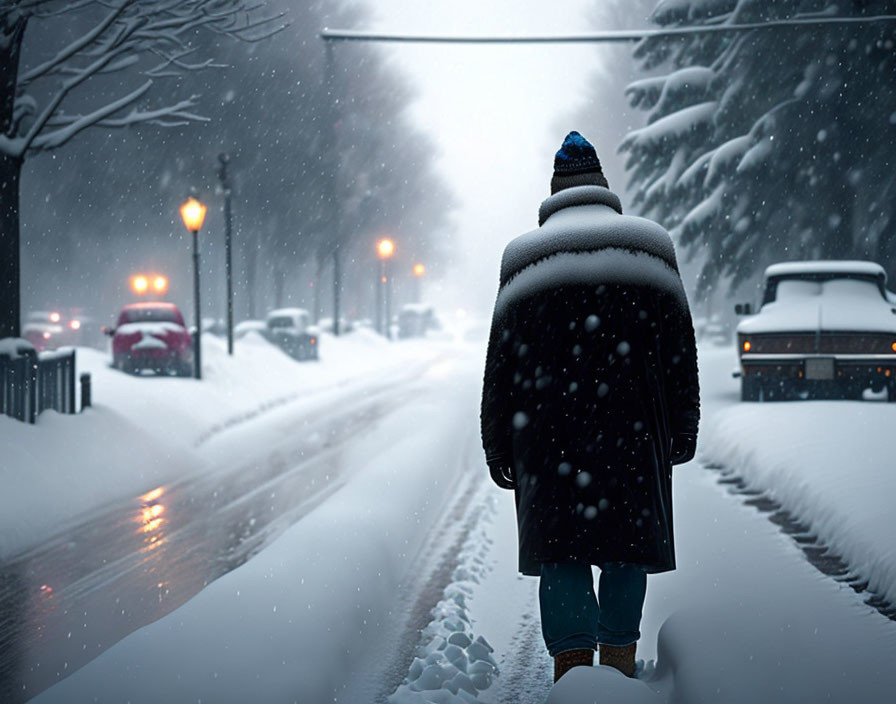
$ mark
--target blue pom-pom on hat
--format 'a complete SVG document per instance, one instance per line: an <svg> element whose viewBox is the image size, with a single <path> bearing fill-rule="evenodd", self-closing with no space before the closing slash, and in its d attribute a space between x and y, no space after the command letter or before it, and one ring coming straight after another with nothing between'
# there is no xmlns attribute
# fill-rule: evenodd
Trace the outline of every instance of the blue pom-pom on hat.
<svg viewBox="0 0 896 704"><path fill-rule="evenodd" d="M602 173L602 168L594 147L578 131L571 131L566 137L560 149L556 153L554 161L554 175L562 176L593 172Z"/></svg>

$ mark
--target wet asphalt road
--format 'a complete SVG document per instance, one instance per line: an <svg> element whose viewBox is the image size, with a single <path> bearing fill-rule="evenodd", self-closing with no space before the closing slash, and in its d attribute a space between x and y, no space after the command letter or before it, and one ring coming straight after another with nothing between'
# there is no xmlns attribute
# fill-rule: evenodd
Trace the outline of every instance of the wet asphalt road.
<svg viewBox="0 0 896 704"><path fill-rule="evenodd" d="M343 447L359 433L373 430L379 418L402 403L413 390L406 384L380 387L352 404L337 403L299 424L294 438L271 449L260 448L254 460L204 476L164 486L89 514L43 544L0 565L0 703L24 702L85 664L136 629L171 612L217 578L240 566L344 483L353 470L339 462Z"/></svg>

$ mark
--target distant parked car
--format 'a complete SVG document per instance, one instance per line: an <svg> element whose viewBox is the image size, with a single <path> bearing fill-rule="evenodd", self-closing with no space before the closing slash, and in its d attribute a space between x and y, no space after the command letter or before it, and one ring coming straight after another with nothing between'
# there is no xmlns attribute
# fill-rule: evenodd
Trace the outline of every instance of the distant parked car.
<svg viewBox="0 0 896 704"><path fill-rule="evenodd" d="M142 302L126 305L120 313L116 327L103 330L112 337L113 367L128 373L137 373L144 370L190 377L193 372L193 341L180 312L174 304L163 302Z"/></svg>
<svg viewBox="0 0 896 704"><path fill-rule="evenodd" d="M266 319L266 335L267 339L295 359L301 361L318 359L319 341L319 334L316 328L311 325L311 317L309 311L299 308L281 308L269 312Z"/></svg>
<svg viewBox="0 0 896 704"><path fill-rule="evenodd" d="M234 335L235 339L241 339L251 332L255 332L262 336L265 336L267 328L266 322L263 320L248 319L240 322L234 325Z"/></svg>
<svg viewBox="0 0 896 704"><path fill-rule="evenodd" d="M701 342L706 342L718 346L726 346L731 344L732 329L730 325L723 319L721 315L714 314L705 323L700 331L699 338Z"/></svg>
<svg viewBox="0 0 896 704"><path fill-rule="evenodd" d="M743 401L791 398L859 398L867 387L878 393L886 389L889 402L896 402L896 303L888 297L885 270L876 263L860 261L808 261L777 264L766 269L763 299L760 310L753 316L749 304L736 306L736 313L749 316L738 325L737 333Z"/></svg>
<svg viewBox="0 0 896 704"><path fill-rule="evenodd" d="M29 313L22 328L22 337L32 344L37 351L55 349L66 344L64 340L66 330L61 322L61 314L41 311Z"/></svg>
<svg viewBox="0 0 896 704"><path fill-rule="evenodd" d="M76 310L60 310L54 311L35 311L27 314L22 330L22 336L32 344L39 351L56 349L63 346L97 346L100 337L99 330L93 320Z"/></svg>
<svg viewBox="0 0 896 704"><path fill-rule="evenodd" d="M423 304L405 304L401 309L398 315L398 337L404 339L418 337L424 337L428 331L442 328L431 305Z"/></svg>

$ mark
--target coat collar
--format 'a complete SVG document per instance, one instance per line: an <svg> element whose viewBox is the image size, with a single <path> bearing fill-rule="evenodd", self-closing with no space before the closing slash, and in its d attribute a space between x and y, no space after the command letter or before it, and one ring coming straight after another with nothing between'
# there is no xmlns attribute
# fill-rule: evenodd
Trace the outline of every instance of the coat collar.
<svg viewBox="0 0 896 704"><path fill-rule="evenodd" d="M622 214L621 202L617 195L606 188L590 185L574 187L562 190L542 202L539 211L539 226L543 225L548 218L559 210L569 207L587 205L602 205L610 207L620 214Z"/></svg>

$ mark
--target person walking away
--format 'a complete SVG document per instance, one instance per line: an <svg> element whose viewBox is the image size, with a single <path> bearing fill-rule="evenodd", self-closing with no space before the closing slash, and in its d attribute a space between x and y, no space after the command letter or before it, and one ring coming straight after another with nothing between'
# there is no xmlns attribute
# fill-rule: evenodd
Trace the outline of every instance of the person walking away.
<svg viewBox="0 0 896 704"><path fill-rule="evenodd" d="M623 215L619 198L610 191L593 146L577 132L570 132L555 157L550 197L541 204L538 228L511 241L504 250L485 366L481 411L482 441L491 477L500 487L514 491L518 529L520 573L540 577L539 598L544 639L555 666L555 681L575 665L591 665L598 645L601 662L633 677L647 575L675 569L671 483L672 465L690 461L695 453L699 416L699 393L693 325L671 238L660 225L645 219ZM600 568L598 592L594 593L592 566Z"/></svg>

